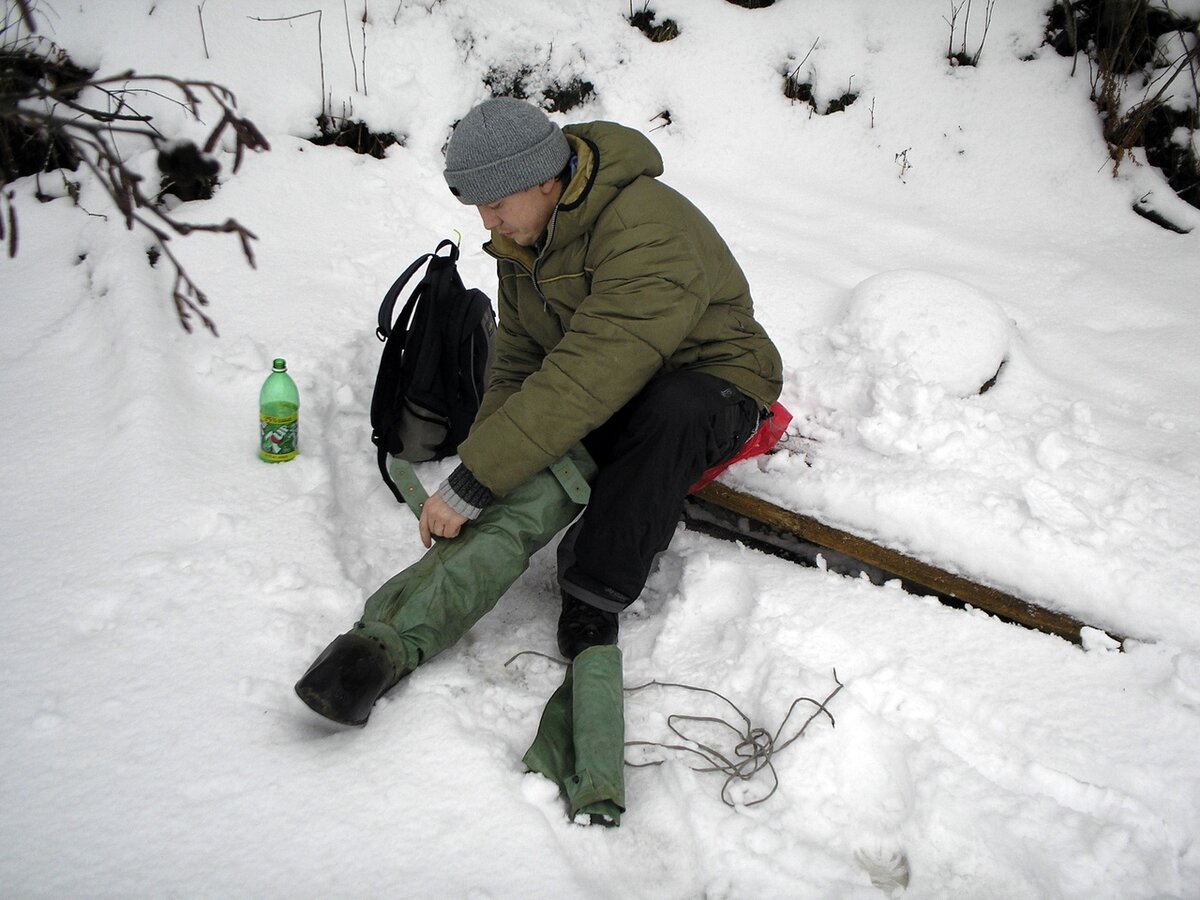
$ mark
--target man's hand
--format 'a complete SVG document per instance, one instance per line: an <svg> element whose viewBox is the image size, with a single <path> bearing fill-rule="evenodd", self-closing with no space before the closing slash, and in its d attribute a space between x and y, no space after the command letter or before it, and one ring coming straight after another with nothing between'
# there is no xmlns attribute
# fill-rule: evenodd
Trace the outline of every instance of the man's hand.
<svg viewBox="0 0 1200 900"><path fill-rule="evenodd" d="M432 547L432 537L452 538L457 537L462 527L470 519L455 512L439 495L434 494L427 499L422 508L419 524L421 541L426 548Z"/></svg>

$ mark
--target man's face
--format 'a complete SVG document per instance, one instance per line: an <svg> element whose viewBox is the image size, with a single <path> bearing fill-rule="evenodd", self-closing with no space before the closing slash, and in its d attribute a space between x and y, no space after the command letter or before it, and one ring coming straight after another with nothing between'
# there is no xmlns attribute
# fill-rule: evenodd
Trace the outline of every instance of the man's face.
<svg viewBox="0 0 1200 900"><path fill-rule="evenodd" d="M504 197L492 203L476 206L485 228L498 233L522 246L533 246L546 229L561 192L561 185L557 178L552 178L543 183Z"/></svg>

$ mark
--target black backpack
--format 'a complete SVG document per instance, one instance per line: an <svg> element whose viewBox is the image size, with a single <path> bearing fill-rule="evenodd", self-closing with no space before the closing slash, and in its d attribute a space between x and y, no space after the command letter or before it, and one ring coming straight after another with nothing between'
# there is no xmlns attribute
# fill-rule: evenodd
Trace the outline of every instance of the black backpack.
<svg viewBox="0 0 1200 900"><path fill-rule="evenodd" d="M380 474L399 501L406 502L388 471L387 454L412 462L441 459L455 453L471 427L484 392L494 352L496 322L491 299L480 290L465 288L455 266L460 252L452 240L442 240L433 253L426 253L414 261L388 290L379 309L377 335L384 345L371 404L372 442L376 445ZM428 267L393 324L393 313L398 297L414 274L428 262Z"/></svg>

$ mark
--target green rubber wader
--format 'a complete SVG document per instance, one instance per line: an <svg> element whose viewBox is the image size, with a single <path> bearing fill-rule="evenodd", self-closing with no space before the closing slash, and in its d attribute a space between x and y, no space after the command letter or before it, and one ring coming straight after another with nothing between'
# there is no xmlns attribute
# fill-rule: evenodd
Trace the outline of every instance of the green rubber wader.
<svg viewBox="0 0 1200 900"><path fill-rule="evenodd" d="M525 766L557 783L567 799L570 817L589 816L593 823L617 825L625 808L624 787L624 736L622 659L620 651L614 644L587 648L568 667L563 682L546 704L535 740L523 758Z"/></svg>
<svg viewBox="0 0 1200 900"><path fill-rule="evenodd" d="M558 464L540 472L490 505L454 539L439 539L422 558L386 582L368 598L356 630L381 642L388 652L398 679L454 644L485 614L492 609L505 590L527 569L531 556L574 520L588 499L586 482L593 478L597 467L581 446L575 447Z"/></svg>

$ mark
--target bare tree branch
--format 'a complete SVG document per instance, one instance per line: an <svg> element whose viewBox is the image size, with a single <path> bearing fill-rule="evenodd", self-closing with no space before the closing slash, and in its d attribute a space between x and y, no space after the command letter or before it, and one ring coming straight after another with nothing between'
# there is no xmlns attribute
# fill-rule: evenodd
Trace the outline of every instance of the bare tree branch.
<svg viewBox="0 0 1200 900"><path fill-rule="evenodd" d="M128 167L117 140L133 138L161 151L168 142L153 124L152 116L141 113L131 104L131 97L144 93L176 102L198 121L202 107L215 106L221 115L204 141L203 154L212 154L226 138L232 137L233 171L238 172L246 151L270 150L268 141L252 122L238 113L236 97L228 88L214 82L181 79L165 75L138 75L133 70L98 78L83 72L71 78L48 72L58 63L48 55L24 49L14 52L38 74L17 73L14 65L1 70L0 89L0 123L7 131L44 142L59 141L73 156L70 167L81 164L94 175L120 212L128 229L141 228L148 232L176 272L172 294L181 325L190 332L193 315L215 335L215 323L202 309L209 301L170 246L171 237L203 232L235 234L249 266L256 266L252 245L257 236L234 219L202 224L182 220L143 189L143 177ZM15 256L18 248L17 216L12 191L2 191L9 178L20 173L9 140L0 138L0 241L6 242L9 257ZM85 91L98 93L108 104L106 109L81 98ZM29 7L21 2L21 14L29 20Z"/></svg>

